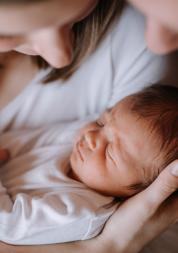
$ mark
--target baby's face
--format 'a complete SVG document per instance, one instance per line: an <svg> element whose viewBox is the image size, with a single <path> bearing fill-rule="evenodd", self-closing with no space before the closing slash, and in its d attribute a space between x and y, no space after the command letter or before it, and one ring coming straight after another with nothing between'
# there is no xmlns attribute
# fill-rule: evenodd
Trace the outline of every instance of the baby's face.
<svg viewBox="0 0 178 253"><path fill-rule="evenodd" d="M120 102L113 108L109 111L105 112L98 120L89 124L82 128L77 137L71 156L71 161L74 177L75 178L92 188L104 194L116 196L127 196L132 195L137 192L135 189L135 185L152 181L158 173L155 169L150 167L158 153L158 149L153 136L150 134L145 122L138 120L137 116L132 114L128 108L129 103L129 99L127 98Z"/></svg>

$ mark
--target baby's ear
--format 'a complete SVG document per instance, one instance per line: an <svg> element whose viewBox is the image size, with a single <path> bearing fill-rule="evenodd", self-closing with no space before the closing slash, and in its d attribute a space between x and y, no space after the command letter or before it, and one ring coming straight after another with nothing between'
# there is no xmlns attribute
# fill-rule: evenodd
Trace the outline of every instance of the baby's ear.
<svg viewBox="0 0 178 253"><path fill-rule="evenodd" d="M9 151L6 149L2 149L0 146L0 166L4 164L6 162L7 162L10 157Z"/></svg>

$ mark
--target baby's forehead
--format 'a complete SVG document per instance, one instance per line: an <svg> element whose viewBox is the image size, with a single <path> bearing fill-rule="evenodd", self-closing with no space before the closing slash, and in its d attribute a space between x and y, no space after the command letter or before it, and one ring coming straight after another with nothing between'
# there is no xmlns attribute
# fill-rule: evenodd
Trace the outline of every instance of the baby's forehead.
<svg viewBox="0 0 178 253"><path fill-rule="evenodd" d="M113 108L109 108L104 111L105 112L101 114L99 118L104 121L110 121L110 120L113 116L113 109L115 108L111 107Z"/></svg>
<svg viewBox="0 0 178 253"><path fill-rule="evenodd" d="M111 116L114 116L115 114L130 112L131 110L132 101L132 97L130 96L128 96L124 98L118 102L111 108L110 108L109 112Z"/></svg>

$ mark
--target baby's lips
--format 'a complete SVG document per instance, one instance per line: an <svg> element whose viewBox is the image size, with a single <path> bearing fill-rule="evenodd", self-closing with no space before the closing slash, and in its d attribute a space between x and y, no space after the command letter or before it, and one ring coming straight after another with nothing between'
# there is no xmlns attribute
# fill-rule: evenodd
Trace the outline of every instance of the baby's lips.
<svg viewBox="0 0 178 253"><path fill-rule="evenodd" d="M10 156L9 151L6 149L4 149L0 148L0 165L2 165L6 162L7 162Z"/></svg>

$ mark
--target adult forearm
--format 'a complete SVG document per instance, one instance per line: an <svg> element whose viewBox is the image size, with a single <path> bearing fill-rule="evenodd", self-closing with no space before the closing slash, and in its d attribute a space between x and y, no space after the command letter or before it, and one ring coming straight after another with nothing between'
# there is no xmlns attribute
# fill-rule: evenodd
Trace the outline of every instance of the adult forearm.
<svg viewBox="0 0 178 253"><path fill-rule="evenodd" d="M30 246L26 247L16 246L9 246L5 244L0 244L0 253L75 253L120 253L137 253L147 244L172 224L178 222L178 198L177 193L171 194L178 189L178 161L176 161L168 166L159 176L147 189L122 203L114 214L109 220L100 235L93 239L85 241L62 244L38 246ZM172 168L177 169L176 174L171 172L173 172Z"/></svg>
<svg viewBox="0 0 178 253"><path fill-rule="evenodd" d="M103 241L104 240L112 242L112 246L113 252L132 253L138 253L146 245L168 228L171 224L175 224L178 220L178 197L177 192L171 195L178 187L178 176L175 176L171 173L172 169L178 167L178 161L176 161L168 166L152 184L147 189L124 202L118 209L117 211L111 218L107 223L100 237L103 237Z"/></svg>
<svg viewBox="0 0 178 253"><path fill-rule="evenodd" d="M29 246L15 246L2 243L0 243L0 252L7 253L67 253L89 253L93 252L98 253L108 253L108 252L112 253L116 253L116 252L109 251L109 244L107 248L107 245L106 245L97 238L94 239L85 241L81 241L68 243L57 244L49 245ZM117 253L120 253L120 252L117 251Z"/></svg>

